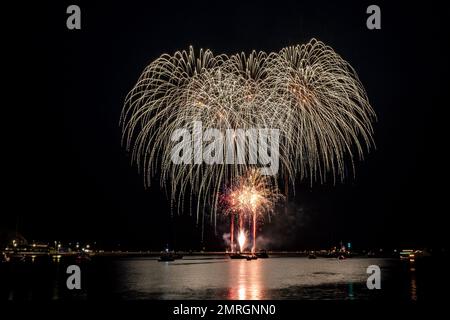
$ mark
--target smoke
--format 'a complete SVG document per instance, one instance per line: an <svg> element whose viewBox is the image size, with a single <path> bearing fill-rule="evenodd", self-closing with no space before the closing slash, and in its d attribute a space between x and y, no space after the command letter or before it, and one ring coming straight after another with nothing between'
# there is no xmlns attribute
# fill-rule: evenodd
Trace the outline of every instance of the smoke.
<svg viewBox="0 0 450 320"><path fill-rule="evenodd" d="M231 237L230 233L224 233L222 236L222 238L226 246L226 247L230 247L231 243Z"/></svg>
<svg viewBox="0 0 450 320"><path fill-rule="evenodd" d="M258 250L270 248L272 246L273 242L274 241L270 238L265 236L257 236L257 238L256 245Z"/></svg>
<svg viewBox="0 0 450 320"><path fill-rule="evenodd" d="M320 232L320 226L318 230L315 222L314 215L315 209L308 204L308 200L304 197L303 203L293 202L289 202L286 209L283 202L278 206L271 218L265 217L264 221L260 221L257 227L257 238L256 242L257 250L297 250L308 247L315 244L310 241L313 241L317 232ZM231 235L229 231L229 218L222 218L218 227L218 234L222 236L220 240L226 248L230 248L231 244ZM247 245L252 242L251 235L247 233ZM235 244L237 247L237 234L235 231Z"/></svg>
<svg viewBox="0 0 450 320"><path fill-rule="evenodd" d="M272 217L270 222L267 221L259 227L259 236L257 236L257 245L259 249L278 250L283 250L296 248L300 238L301 238L306 226L310 224L311 220L311 211L304 206L293 202L289 202L286 208L282 207L278 208L277 212Z"/></svg>

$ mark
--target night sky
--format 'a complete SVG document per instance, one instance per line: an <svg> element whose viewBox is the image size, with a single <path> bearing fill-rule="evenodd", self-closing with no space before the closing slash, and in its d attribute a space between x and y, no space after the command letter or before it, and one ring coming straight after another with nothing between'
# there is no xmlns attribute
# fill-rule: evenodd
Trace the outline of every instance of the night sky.
<svg viewBox="0 0 450 320"><path fill-rule="evenodd" d="M158 181L151 189L144 190L143 180L120 141L119 118L124 99L146 65L162 54L194 47L211 49L215 54L255 50L276 51L285 46L305 43L314 37L328 44L354 67L367 91L371 104L378 116L374 135L377 148L356 166L356 178L349 176L343 184L310 185L308 181L298 183L295 200L291 194L287 215L283 210L260 230L269 248L298 249L336 245L340 240L351 241L356 247L441 246L446 232L443 182L447 164L444 153L446 146L436 115L448 107L448 52L443 48L448 36L444 26L444 12L442 8L406 3L381 4L382 30L368 30L366 8L375 2L338 1L322 4L317 1L273 1L267 4L257 1L190 3L178 4L129 1L118 4L107 1L56 1L20 9L9 24L7 53L12 57L4 62L11 68L8 114L4 119L4 156L8 162L5 171L12 174L5 182L6 196L0 222L1 229L15 230L17 221L21 233L28 239L90 240L101 243L137 246L159 250L167 243L180 249L224 249L222 238L226 226L218 226L216 236L211 225L206 223L203 244L199 225L188 214L171 218L166 197L159 189ZM79 4L82 12L82 30L69 32L66 27L66 9L69 4Z"/></svg>

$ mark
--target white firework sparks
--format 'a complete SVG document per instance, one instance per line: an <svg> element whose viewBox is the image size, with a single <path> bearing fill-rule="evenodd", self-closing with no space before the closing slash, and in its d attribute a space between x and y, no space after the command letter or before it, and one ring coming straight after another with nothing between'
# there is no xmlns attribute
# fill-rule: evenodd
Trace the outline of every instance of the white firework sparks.
<svg viewBox="0 0 450 320"><path fill-rule="evenodd" d="M151 63L143 72L134 88L127 95L121 118L124 143L132 155L132 159L144 173L145 185L149 186L155 176L159 177L161 186L170 194L171 203L181 210L185 199L196 200L197 217L208 208L214 221L220 189L259 165L247 164L223 165L174 164L171 160L172 143L171 136L175 129L191 126L194 121L201 121L204 128L214 128L223 132L227 129L275 128L280 130L280 175L294 184L296 178L325 181L326 175L344 179L346 156L353 166L355 152L362 159L364 145L368 150L373 144L371 123L376 117L370 105L366 93L353 68L329 47L314 39L305 45L284 48L278 53L253 52L249 55L241 54L230 56L222 55L216 56L209 50L201 50L197 56L192 47L187 51L177 52L172 56L165 54ZM271 176L272 183L275 187L279 176Z"/></svg>
<svg viewBox="0 0 450 320"><path fill-rule="evenodd" d="M277 106L278 118L281 125L283 144L295 171L294 177L299 173L301 178L309 176L311 180L325 181L327 173L331 172L333 179L337 177L343 179L345 174L345 166L344 159L346 155L350 158L350 162L353 166L355 148L359 158L363 159L363 144L369 149L373 144L372 134L373 130L371 123L375 118L375 114L369 103L366 93L353 68L329 47L323 43L313 39L307 44L282 49L276 57L269 62L267 80L270 85L277 93L273 102Z"/></svg>

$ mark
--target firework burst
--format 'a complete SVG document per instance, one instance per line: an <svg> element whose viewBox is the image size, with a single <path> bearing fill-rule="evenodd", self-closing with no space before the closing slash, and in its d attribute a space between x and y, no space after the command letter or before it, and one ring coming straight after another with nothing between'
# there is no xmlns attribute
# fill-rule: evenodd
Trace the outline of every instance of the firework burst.
<svg viewBox="0 0 450 320"><path fill-rule="evenodd" d="M243 249L242 240L245 244L245 234L244 221L250 221L252 226L252 237L253 241L252 252L255 252L256 246L256 235L257 223L266 217L269 219L277 202L283 198L277 187L273 185L271 179L260 174L259 170L251 169L244 175L238 178L222 195L220 204L223 204L223 210L230 216L231 222L230 226L231 242L231 249L233 252L234 246L234 221L239 220L238 226L239 230L238 237L241 253Z"/></svg>
<svg viewBox="0 0 450 320"><path fill-rule="evenodd" d="M339 178L343 180L345 173L345 164L344 160L347 154L352 166L356 153L359 158L363 158L363 146L370 148L373 144L372 134L373 130L371 123L375 118L375 114L369 103L366 93L353 68L330 47L319 41L313 39L307 44L284 48L272 59L268 61L266 81L277 91L272 102L277 108L278 119L280 123L281 137L284 150L289 156L289 169L293 170L294 174L290 175L291 179L299 174L301 179L309 176L312 181L318 180L323 183L330 172L333 179Z"/></svg>
<svg viewBox="0 0 450 320"><path fill-rule="evenodd" d="M279 158L280 173L266 178L268 185L275 186L280 177L287 179L294 185L296 178L324 181L327 175L344 178L346 156L353 166L355 154L362 158L364 149L373 146L371 122L376 119L364 89L352 67L329 47L314 39L305 45L284 48L278 53L253 52L249 55L239 54L230 56L222 55L215 56L210 50L201 50L197 55L191 47L188 51L176 52L173 56L165 54L148 65L133 88L127 96L121 117L124 144L131 153L132 160L144 174L145 185L149 186L155 177L159 177L161 187L169 193L172 206L182 209L186 198L191 200L190 208L196 207L197 220L207 208L212 213L211 218L215 222L221 189L226 185L231 185L261 165L245 163L232 165L218 164L210 165L188 164L175 164L171 159L172 144L171 137L175 129L191 127L194 121L201 121L204 128L213 128L223 131L227 129L275 128L280 130Z"/></svg>

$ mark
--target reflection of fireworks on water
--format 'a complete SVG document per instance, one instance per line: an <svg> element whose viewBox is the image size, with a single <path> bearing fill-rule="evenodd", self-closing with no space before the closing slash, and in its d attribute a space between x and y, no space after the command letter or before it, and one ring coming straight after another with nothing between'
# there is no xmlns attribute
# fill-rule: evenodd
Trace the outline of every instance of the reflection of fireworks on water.
<svg viewBox="0 0 450 320"><path fill-rule="evenodd" d="M188 127L195 121L201 121L204 128L215 128L222 132L228 129L275 128L280 130L279 162L281 178L293 185L297 176L323 182L328 174L343 179L345 171L344 160L347 155L352 165L356 154L362 159L364 146L368 148L373 144L371 122L376 118L364 89L353 68L332 49L314 38L308 44L284 48L278 53L253 52L249 55L240 54L231 56L222 55L216 56L209 50L201 50L197 55L193 50L177 52L173 55L164 54L147 66L135 86L127 96L121 117L124 143L132 153L132 159L144 173L145 184L149 185L152 177L159 176L161 187L167 190L171 198L171 204L181 208L186 196L193 202L191 207L197 207L197 217L209 207L214 221L221 189L257 166L252 164L226 165L217 165L174 164L171 160L171 136L176 129ZM279 177L271 177L274 183Z"/></svg>
<svg viewBox="0 0 450 320"><path fill-rule="evenodd" d="M266 176L261 175L257 169L252 169L239 178L222 194L221 201L224 212L228 214L231 220L230 230L231 238L231 250L234 251L234 223L236 219L239 221L238 230L239 230L238 239L241 253L244 247L242 243L245 239L244 221L251 221L252 229L252 239L253 241L252 252L256 251L256 235L257 223L262 220L267 215L270 219L270 215L273 211L275 205L282 197L276 186L272 184L270 179Z"/></svg>

